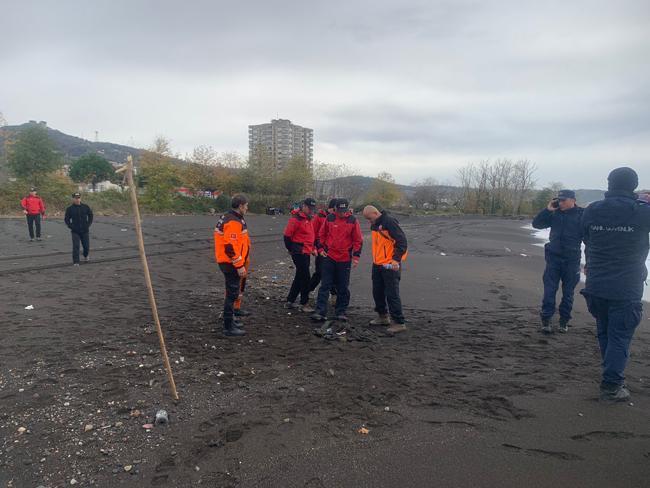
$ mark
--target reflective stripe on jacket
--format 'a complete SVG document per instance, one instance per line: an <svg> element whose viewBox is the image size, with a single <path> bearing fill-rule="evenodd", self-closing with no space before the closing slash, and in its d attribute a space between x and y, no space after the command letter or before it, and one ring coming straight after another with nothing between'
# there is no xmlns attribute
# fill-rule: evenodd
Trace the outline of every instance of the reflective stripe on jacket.
<svg viewBox="0 0 650 488"><path fill-rule="evenodd" d="M249 260L250 246L250 238L248 232L247 225L242 215L234 210L231 210L219 219L215 228L214 233L215 257L217 262L223 264L231 264L236 268L246 266Z"/></svg>

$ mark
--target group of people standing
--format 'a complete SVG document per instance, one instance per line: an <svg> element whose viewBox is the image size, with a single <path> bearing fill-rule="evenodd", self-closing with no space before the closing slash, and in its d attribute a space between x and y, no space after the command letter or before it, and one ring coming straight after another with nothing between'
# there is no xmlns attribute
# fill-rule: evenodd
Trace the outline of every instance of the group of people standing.
<svg viewBox="0 0 650 488"><path fill-rule="evenodd" d="M330 296L335 297L333 320L343 324L348 321L347 312L350 301L350 277L352 269L357 268L363 247L363 237L360 224L346 198L331 199L326 208L318 209L314 198L307 198L292 212L284 231L284 242L295 266L295 274L286 299L286 307L308 313L314 322L326 322ZM371 225L373 260L372 279L375 310L379 316L369 324L385 326L390 334L406 331L399 290L401 263L407 256L407 239L397 220L389 214L372 206L366 206L362 214ZM243 194L232 198L232 209L220 218L214 230L215 257L225 278L226 292L223 315L225 335L234 337L246 335L240 319L248 313L241 310L241 299L244 291L250 253L250 238L244 217L248 211L248 200ZM318 287L314 308L309 305L310 295ZM315 257L315 271L311 272L311 257ZM337 333L345 334L344 326Z"/></svg>
<svg viewBox="0 0 650 488"><path fill-rule="evenodd" d="M80 252L83 248L83 254L84 262L89 261L90 243L89 231L94 217L91 208L87 205L81 202L81 194L77 192L72 194L72 204L66 208L64 222L71 232L72 244L72 258L74 266L79 266L80 262ZM42 241L41 230L41 224L45 217L46 206L44 200L38 195L38 191L36 187L31 187L28 195L20 201L23 212L26 216L29 236L29 242L38 241Z"/></svg>
<svg viewBox="0 0 650 488"><path fill-rule="evenodd" d="M533 227L539 229L550 228L549 242L545 246L546 269L543 276L544 294L541 309L541 331L547 335L553 332L552 319L556 309L556 295L561 281L562 287L562 298L559 308L559 332L568 333L575 287L580 282L581 246L585 247L585 286L581 293L585 298L588 310L596 320L598 341L602 360L602 379L599 393L603 400L627 401L631 395L625 384L624 372L629 356L633 335L641 320L643 288L647 276L646 261L649 249L650 217L650 204L635 193L638 183L638 174L632 168L622 167L614 170L608 175L608 189L604 199L593 203L584 209L576 205L575 193L571 190L563 190L533 219Z"/></svg>

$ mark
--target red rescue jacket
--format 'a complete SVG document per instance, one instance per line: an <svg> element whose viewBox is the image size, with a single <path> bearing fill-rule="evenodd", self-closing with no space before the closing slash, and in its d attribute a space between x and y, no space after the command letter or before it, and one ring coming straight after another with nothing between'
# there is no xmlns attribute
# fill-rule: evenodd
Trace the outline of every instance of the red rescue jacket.
<svg viewBox="0 0 650 488"><path fill-rule="evenodd" d="M318 241L319 243L319 238L320 230L326 219L329 214L324 210L319 210L319 212L314 216L312 220L312 224L314 229L315 239L315 245L317 249L319 246Z"/></svg>
<svg viewBox="0 0 650 488"><path fill-rule="evenodd" d="M314 249L315 238L314 229L312 223L312 217L307 215L301 211L294 211L286 226L284 233L284 240L287 250L292 254L311 254Z"/></svg>
<svg viewBox="0 0 650 488"><path fill-rule="evenodd" d="M35 215L40 214L44 215L46 208L44 202L41 197L29 195L21 200L21 205L23 209L27 211L28 215Z"/></svg>
<svg viewBox="0 0 650 488"><path fill-rule="evenodd" d="M347 213L342 216L334 213L328 215L324 223L321 227L319 235L319 248L325 251L330 258L337 262L349 262L353 257L357 258L360 257L363 243L363 237L361 231L359 222L353 214Z"/></svg>

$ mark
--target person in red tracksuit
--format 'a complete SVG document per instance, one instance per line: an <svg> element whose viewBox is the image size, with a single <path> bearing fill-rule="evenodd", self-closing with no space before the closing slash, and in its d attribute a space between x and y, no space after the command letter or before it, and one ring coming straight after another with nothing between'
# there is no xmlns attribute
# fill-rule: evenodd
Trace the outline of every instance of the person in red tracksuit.
<svg viewBox="0 0 650 488"><path fill-rule="evenodd" d="M328 215L335 212L336 199L331 199L328 204L328 208L319 210L313 217L312 221L315 237L315 246L318 250L318 241L320 230ZM316 290L321 280L322 261L325 259L317 253L315 260L315 269L313 274L311 277L309 290L310 292ZM335 295L334 288L330 291Z"/></svg>
<svg viewBox="0 0 650 488"><path fill-rule="evenodd" d="M313 198L306 198L302 204L301 209L293 211L284 231L284 239L285 245L290 254L295 266L295 275L287 299L287 308L299 308L305 312L314 312L308 305L310 289L310 256L315 253L315 235L312 220L316 202ZM300 294L300 305L294 303Z"/></svg>
<svg viewBox="0 0 650 488"><path fill-rule="evenodd" d="M34 226L36 231L36 239L41 242L41 218L45 218L45 204L41 197L37 195L37 189L33 187L29 190L29 195L21 200L21 205L27 220L30 242L33 242L35 236L34 233Z"/></svg>
<svg viewBox="0 0 650 488"><path fill-rule="evenodd" d="M361 254L363 239L359 222L349 209L349 202L345 199L338 199L336 203L336 213L329 215L320 230L318 242L320 255L325 258L322 267L322 280L317 299L316 312L310 317L315 321L325 321L327 316L327 308L330 289L335 284L337 291L335 309L336 320L347 322L346 312L350 299L349 284L351 268L356 268Z"/></svg>

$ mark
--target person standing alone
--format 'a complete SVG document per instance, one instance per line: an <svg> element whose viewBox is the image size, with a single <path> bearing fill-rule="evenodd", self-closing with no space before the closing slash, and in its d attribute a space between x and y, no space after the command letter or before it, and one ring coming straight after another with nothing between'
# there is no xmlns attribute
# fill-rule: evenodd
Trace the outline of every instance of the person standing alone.
<svg viewBox="0 0 650 488"><path fill-rule="evenodd" d="M375 206L366 206L363 211L364 217L371 223L373 263L372 272L372 285L375 307L378 317L370 322L370 325L387 325L390 333L398 333L406 330L400 295L399 286L401 275L401 264L407 254L407 239L397 220L385 211L380 212Z"/></svg>
<svg viewBox="0 0 650 488"><path fill-rule="evenodd" d="M83 248L83 252L84 262L88 262L90 240L89 242L89 229L93 221L93 212L89 206L81 202L81 197L80 193L74 193L72 196L73 203L66 210L64 220L65 223L71 231L72 242L73 246L72 250L73 266L79 266L80 260L80 243Z"/></svg>
<svg viewBox="0 0 650 488"><path fill-rule="evenodd" d="M225 294L223 314L224 326L224 335L231 337L244 336L245 332L241 323L235 320L237 302L241 301L240 295L243 291L249 265L250 245L250 239L246 222L244 217L248 210L248 198L241 193L233 197L231 201L231 210L222 216L217 223L214 232L215 258L225 279Z"/></svg>
<svg viewBox="0 0 650 488"><path fill-rule="evenodd" d="M646 263L650 246L649 238L650 228L650 205L638 200L634 191L638 185L638 175L632 168L623 167L613 170L608 177L608 189L603 200L592 203L585 210L582 221L584 235L586 264L586 284L583 292L589 312L596 320L598 341L602 360L602 375L600 389L600 399L607 401L628 401L631 395L625 383L624 371L629 357L633 335L641 320L644 283L648 275Z"/></svg>
<svg viewBox="0 0 650 488"><path fill-rule="evenodd" d="M580 265L582 234L581 219L584 209L576 205L575 192L571 190L560 190L556 199L552 199L546 208L539 212L532 222L532 226L536 229L550 228L550 236L549 241L545 246L546 269L543 276L544 294L540 315L542 324L542 332L549 335L553 331L551 323L552 318L555 313L556 297L560 281L562 282L562 298L559 308L559 332L567 333L574 299L574 290L580 279Z"/></svg>
<svg viewBox="0 0 650 488"><path fill-rule="evenodd" d="M35 236L37 241L41 241L41 218L45 218L45 212L46 208L43 199L37 195L37 190L35 187L31 187L28 195L21 200L21 205L26 216L30 241L33 242Z"/></svg>
<svg viewBox="0 0 650 488"><path fill-rule="evenodd" d="M312 198L306 198L303 202L300 210L293 212L286 226L284 233L284 242L295 266L295 275L287 299L287 308L300 308L302 312L311 313L315 311L308 305L310 289L310 256L315 253L315 236L312 221L313 215L317 202ZM300 294L300 305L294 303Z"/></svg>

